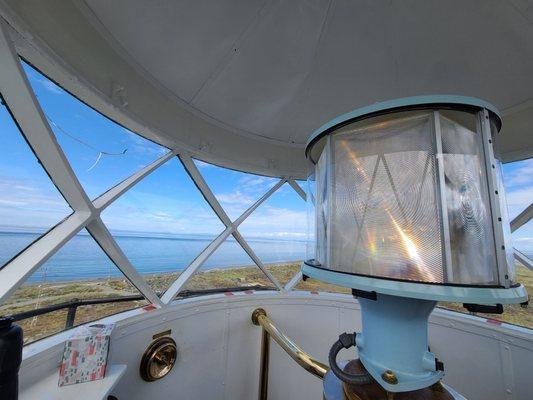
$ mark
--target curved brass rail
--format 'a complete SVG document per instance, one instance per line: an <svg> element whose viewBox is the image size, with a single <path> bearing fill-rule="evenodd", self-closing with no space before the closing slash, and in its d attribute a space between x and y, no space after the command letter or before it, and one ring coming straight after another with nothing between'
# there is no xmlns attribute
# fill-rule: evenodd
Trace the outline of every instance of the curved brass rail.
<svg viewBox="0 0 533 400"><path fill-rule="evenodd" d="M288 355L307 371L319 378L323 379L329 368L328 366L313 358L305 352L296 344L282 332L278 329L268 317L265 310L261 308L256 308L252 314L252 322L256 325L260 325L266 333L276 341L285 351ZM261 377L263 381L264 373L268 374L268 346L267 338L263 334L262 365L262 373ZM266 366L266 373L264 370Z"/></svg>

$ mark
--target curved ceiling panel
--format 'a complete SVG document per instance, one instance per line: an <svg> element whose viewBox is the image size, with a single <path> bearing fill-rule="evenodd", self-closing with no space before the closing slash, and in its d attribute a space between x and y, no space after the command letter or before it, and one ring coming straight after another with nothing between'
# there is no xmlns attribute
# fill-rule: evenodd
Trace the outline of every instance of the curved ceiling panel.
<svg viewBox="0 0 533 400"><path fill-rule="evenodd" d="M498 143L505 162L528 157L533 154L533 46L532 1L409 1L405 2L330 0L299 1L265 0L136 1L76 0L38 4L34 2L7 0L12 16L53 50L52 54L105 96L113 97L112 83L119 82L129 93L128 104L119 114L133 113L141 123L166 140L190 147L199 158L224 165L272 175L286 173L302 176L304 170L303 145L311 132L329 120L352 109L395 98L428 94L453 94L479 97L492 103L503 112L503 131Z"/></svg>
<svg viewBox="0 0 533 400"><path fill-rule="evenodd" d="M102 32L107 31L123 50L148 73L182 100L190 102L215 70L233 51L234 45L258 16L263 7L264 1L258 0L242 1L238 0L220 1L205 0L178 2L172 0L136 2L133 7L131 0L87 0L86 2Z"/></svg>

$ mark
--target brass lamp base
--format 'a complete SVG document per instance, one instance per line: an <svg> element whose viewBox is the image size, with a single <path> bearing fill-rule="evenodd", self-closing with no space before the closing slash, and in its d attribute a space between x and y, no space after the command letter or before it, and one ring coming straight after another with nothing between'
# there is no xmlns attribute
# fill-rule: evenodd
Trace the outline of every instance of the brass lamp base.
<svg viewBox="0 0 533 400"><path fill-rule="evenodd" d="M453 400L456 398L439 382L426 388L413 391L393 393L385 391L378 382L373 381L372 383L363 385L355 385L342 383L342 387L344 396L344 400ZM367 372L360 361L357 359L351 361L344 367L344 371L351 374L361 374Z"/></svg>

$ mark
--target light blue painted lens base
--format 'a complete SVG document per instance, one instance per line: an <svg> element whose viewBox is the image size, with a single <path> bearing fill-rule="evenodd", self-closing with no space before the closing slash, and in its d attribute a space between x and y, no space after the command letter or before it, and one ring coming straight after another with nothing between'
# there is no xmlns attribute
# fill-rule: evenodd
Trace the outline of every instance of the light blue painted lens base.
<svg viewBox="0 0 533 400"><path fill-rule="evenodd" d="M437 302L379 294L376 300L358 298L361 308L363 331L356 336L356 343L360 360L366 369L379 384L386 390L390 392L405 392L425 388L442 379L444 372L436 370L436 358L434 354L428 351L428 319ZM398 381L395 385L382 380L382 374L387 370L392 370Z"/></svg>
<svg viewBox="0 0 533 400"><path fill-rule="evenodd" d="M438 285L382 279L341 273L311 266L304 263L302 267L302 275L335 285L394 296L406 297L424 300L482 304L488 305L499 304L509 304L522 303L528 300L527 290L521 285L510 288L476 287Z"/></svg>

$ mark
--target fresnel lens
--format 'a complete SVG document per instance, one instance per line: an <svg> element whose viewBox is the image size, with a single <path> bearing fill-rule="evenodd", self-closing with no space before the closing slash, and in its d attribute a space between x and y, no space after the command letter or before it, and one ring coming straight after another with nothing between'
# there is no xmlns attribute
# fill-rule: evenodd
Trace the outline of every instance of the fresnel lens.
<svg viewBox="0 0 533 400"><path fill-rule="evenodd" d="M499 162L493 152L492 137L498 134L501 124L498 112L493 106L478 99L452 96L423 96L376 104L344 115L323 126L310 137L306 150L310 171L308 180L311 234L314 243L302 268L303 275L334 284L352 288L361 305L363 328L361 333L341 335L330 352L331 371L325 382L325 397L334 395L327 391L343 384L345 393L363 398L374 390L381 391L384 396L396 392L416 392L428 399L445 397L429 397L436 386L452 399L456 395L439 385L445 367L428 348L427 325L429 316L438 301L461 302L469 309L500 312L503 304L525 302L528 296L523 286L515 284L514 264ZM339 349L356 346L359 358L344 365L335 361Z"/></svg>

